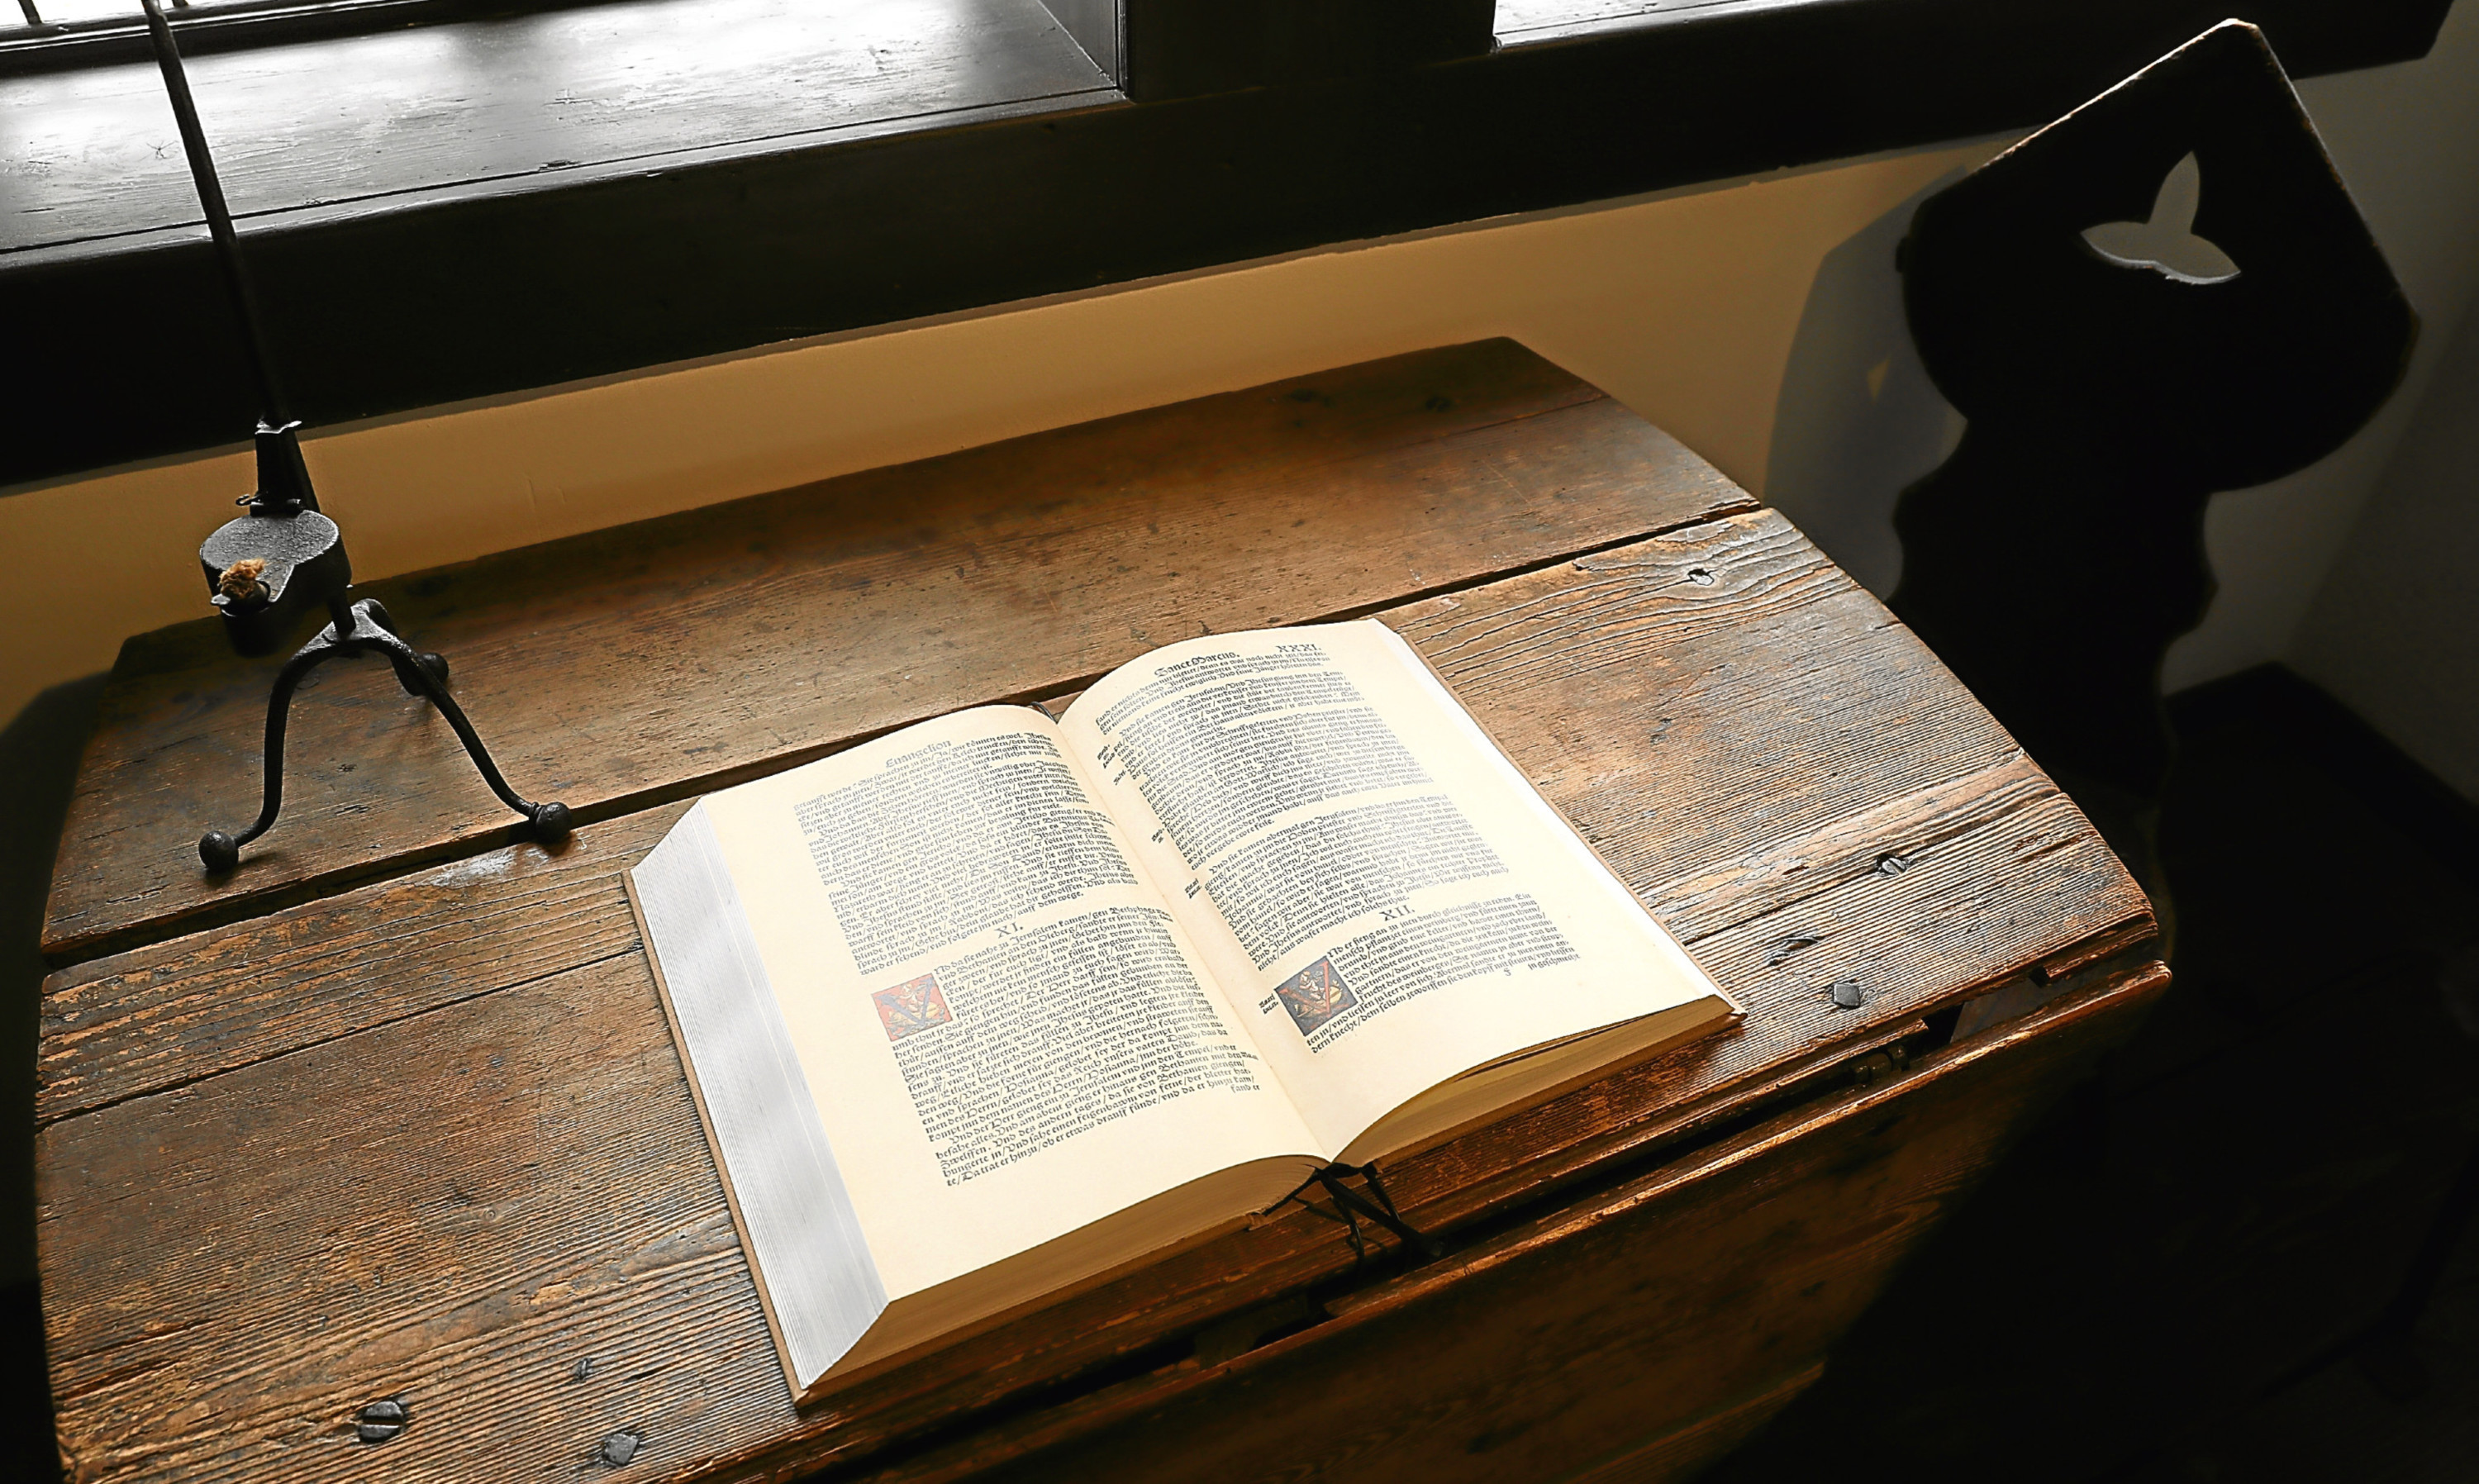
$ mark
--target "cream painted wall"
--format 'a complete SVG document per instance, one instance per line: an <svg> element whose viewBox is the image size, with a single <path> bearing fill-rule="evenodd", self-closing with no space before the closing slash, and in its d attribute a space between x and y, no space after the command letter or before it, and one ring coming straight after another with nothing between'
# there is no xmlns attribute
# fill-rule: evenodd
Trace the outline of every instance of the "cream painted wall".
<svg viewBox="0 0 2479 1484"><path fill-rule="evenodd" d="M1937 178L1989 152L1980 146L1932 151L1300 257L1000 312L766 351L547 394L323 432L304 448L325 505L344 527L359 576L375 577L1140 407L1439 344L1511 334L1644 412L1751 488L1762 488L1776 386L1821 255ZM194 547L253 483L245 452L107 472L0 498L0 545L24 569L78 573L76 582L0 585L0 632L13 636L0 667L0 718L45 686L109 666L124 636L207 613Z"/></svg>
<svg viewBox="0 0 2479 1484"><path fill-rule="evenodd" d="M2346 549L2328 576L2287 655L2293 665L2341 700L2463 795L2479 804L2479 307L2470 308L2440 352L2440 369L2397 452L2385 471Z"/></svg>
<svg viewBox="0 0 2479 1484"><path fill-rule="evenodd" d="M2423 325L2403 388L2354 441L2324 462L2287 479L2216 498L2208 515L2208 541L2222 586L2207 624L2173 650L2166 680L2173 689L2291 652L2309 640L2310 607L2416 416L2479 282L2479 6L2465 0L2449 14L2435 49L2420 62L2308 81L2298 90Z"/></svg>

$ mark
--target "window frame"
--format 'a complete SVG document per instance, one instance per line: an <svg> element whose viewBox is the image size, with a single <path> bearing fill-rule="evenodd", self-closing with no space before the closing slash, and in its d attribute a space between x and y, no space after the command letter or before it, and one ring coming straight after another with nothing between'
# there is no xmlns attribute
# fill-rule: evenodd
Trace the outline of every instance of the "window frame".
<svg viewBox="0 0 2479 1484"><path fill-rule="evenodd" d="M1214 0L1116 0L1110 49L1116 89L931 116L857 138L799 136L594 164L525 181L448 179L382 200L335 199L243 219L282 375L312 427L517 393L717 354L1389 235L2039 125L2224 17L2225 0L1738 0L1473 51L1467 18L1442 58L1436 35L1366 49L1366 28L1273 28L1289 48L1247 53L1259 78L1164 68L1177 36L1143 29L1215 10ZM227 304L195 219L0 253L0 316L21 343L0 487L240 443L254 418ZM2313 75L2425 56L2451 0L2265 0L2253 14L2295 76ZM1248 0L1262 13L1335 0ZM166 394L132 400L133 372Z"/></svg>

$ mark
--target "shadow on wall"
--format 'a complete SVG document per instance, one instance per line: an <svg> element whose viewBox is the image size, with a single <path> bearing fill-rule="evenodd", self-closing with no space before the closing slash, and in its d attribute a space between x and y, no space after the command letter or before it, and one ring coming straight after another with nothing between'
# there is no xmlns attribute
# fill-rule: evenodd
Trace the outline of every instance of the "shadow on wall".
<svg viewBox="0 0 2479 1484"><path fill-rule="evenodd" d="M1902 553L1891 521L1902 491L1943 462L1960 440L1964 421L1934 388L1912 344L1894 255L1921 201L1967 173L1959 168L1938 179L1828 252L1820 265L1800 320L1780 385L1766 474L1765 501L1785 513L1844 569L1881 599L1893 592L1901 576Z"/></svg>

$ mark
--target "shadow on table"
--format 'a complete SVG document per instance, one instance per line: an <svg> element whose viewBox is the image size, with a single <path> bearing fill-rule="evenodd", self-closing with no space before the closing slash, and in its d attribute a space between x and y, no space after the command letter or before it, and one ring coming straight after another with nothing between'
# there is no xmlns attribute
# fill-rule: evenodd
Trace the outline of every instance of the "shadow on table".
<svg viewBox="0 0 2479 1484"><path fill-rule="evenodd" d="M2319 690L2270 665L2172 699L2183 752L2163 813L2163 855L2183 916L2174 986L2147 1026L2062 1106L1917 1253L1829 1360L1823 1379L1700 1484L1747 1484L1837 1474L2020 1484L2333 1481L2360 1484L2462 1484L2479 1458L2479 1233L2464 1232L2411 1338L2427 1385L2408 1394L2364 1358L2362 1341L2387 1310L2479 1135L2479 1054L2439 993L2442 971L2479 943L2479 815Z"/></svg>
<svg viewBox="0 0 2479 1484"><path fill-rule="evenodd" d="M13 1135L0 1142L0 1477L47 1480L59 1477L36 1275L33 1151L34 1063L43 966L38 947L45 898L77 760L91 729L104 678L98 676L52 688L38 696L0 734L0 1118Z"/></svg>

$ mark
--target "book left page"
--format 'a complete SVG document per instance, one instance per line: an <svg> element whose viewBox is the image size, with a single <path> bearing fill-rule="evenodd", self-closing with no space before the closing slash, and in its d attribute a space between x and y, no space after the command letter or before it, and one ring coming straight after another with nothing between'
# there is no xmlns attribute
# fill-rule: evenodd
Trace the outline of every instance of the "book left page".
<svg viewBox="0 0 2479 1484"><path fill-rule="evenodd" d="M1063 758L1054 723L1030 708L998 705L956 713L771 779L711 795L703 803L822 1127L891 1304L998 1262L1213 1172L1253 1161L1310 1154L1316 1144L1120 832Z"/></svg>

